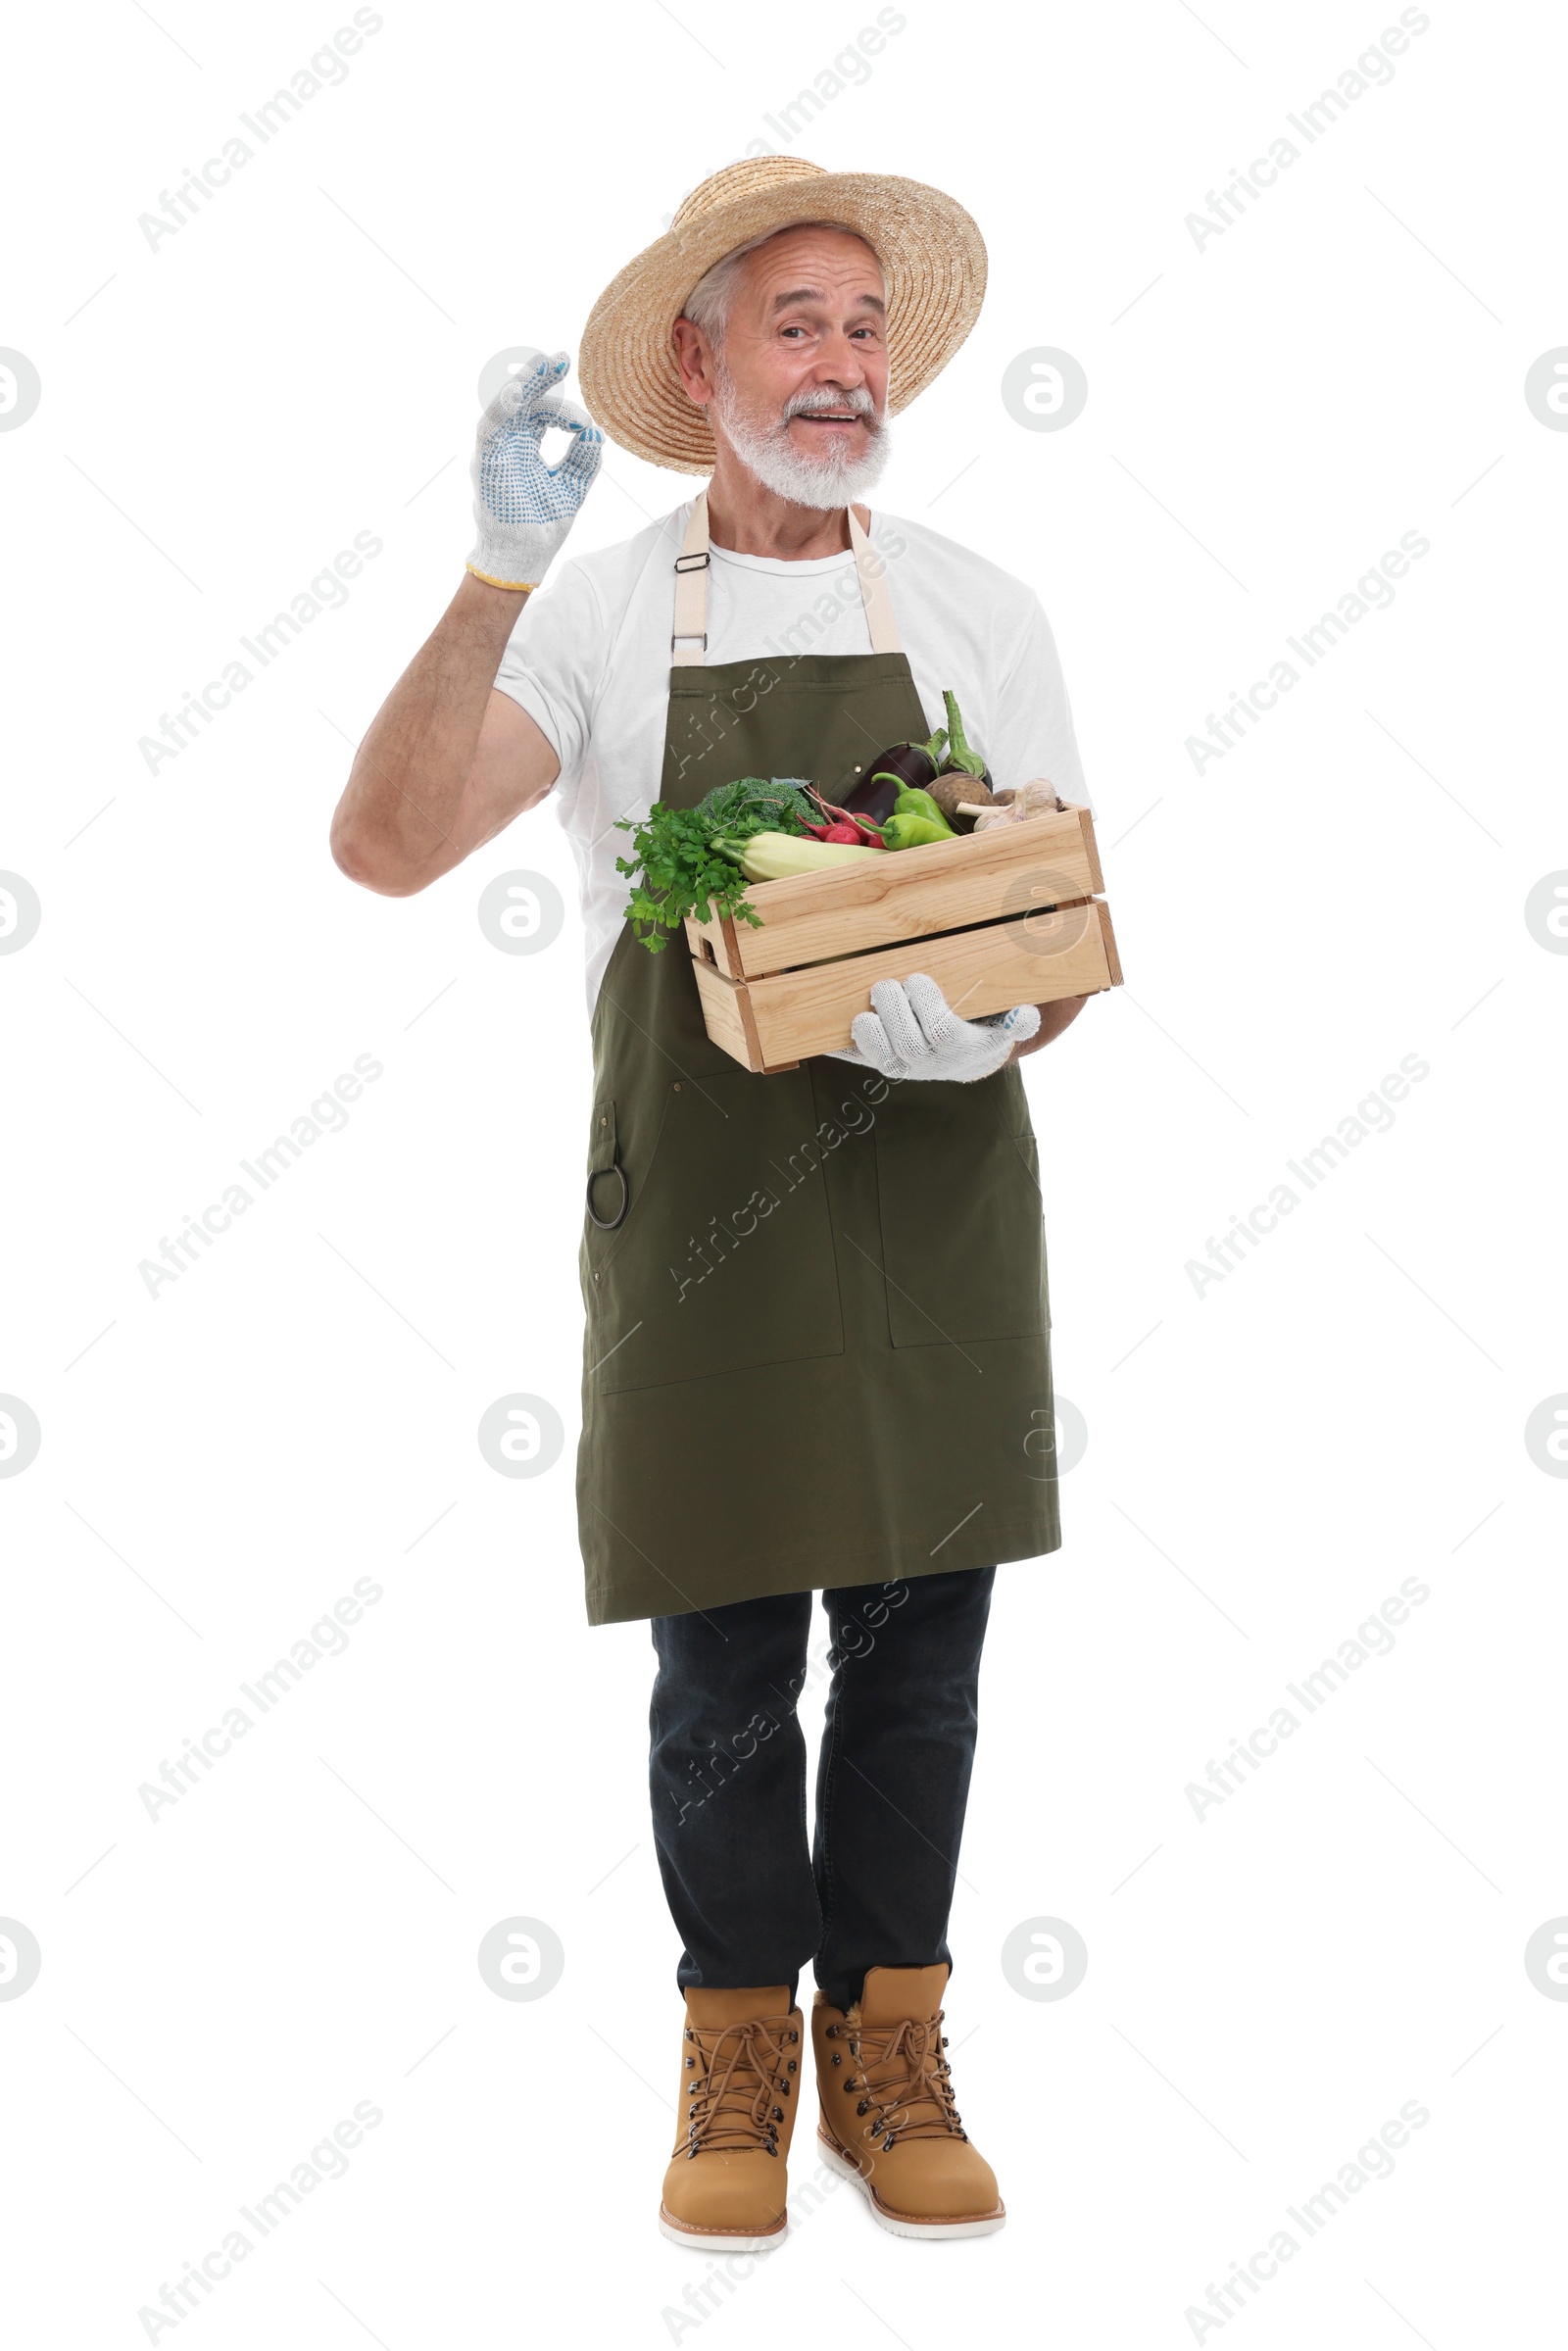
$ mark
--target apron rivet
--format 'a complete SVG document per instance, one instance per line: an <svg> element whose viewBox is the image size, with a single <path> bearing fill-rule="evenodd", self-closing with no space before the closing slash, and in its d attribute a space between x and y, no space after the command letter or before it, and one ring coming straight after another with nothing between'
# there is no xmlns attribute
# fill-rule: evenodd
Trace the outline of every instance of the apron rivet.
<svg viewBox="0 0 1568 2351"><path fill-rule="evenodd" d="M678 1092L682 1090L680 1081L676 1081L673 1086L672 1090Z"/></svg>

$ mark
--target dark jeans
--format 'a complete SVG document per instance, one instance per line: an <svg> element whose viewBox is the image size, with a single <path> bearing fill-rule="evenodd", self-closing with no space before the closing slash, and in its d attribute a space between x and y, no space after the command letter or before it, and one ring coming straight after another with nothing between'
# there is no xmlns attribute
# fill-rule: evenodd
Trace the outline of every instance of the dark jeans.
<svg viewBox="0 0 1568 2351"><path fill-rule="evenodd" d="M737 1988L797 1984L800 1968L813 1958L817 1984L843 2009L858 1998L868 1967L952 1964L946 1935L976 1738L978 1669L996 1570L988 1568L823 1591L832 1670L817 1775L815 1836L807 1849L805 1739L795 1710L807 1675L812 1593L793 1593L651 1620L659 1665L651 1706L651 1783L656 1842L666 1898L684 1944L677 1984Z"/></svg>

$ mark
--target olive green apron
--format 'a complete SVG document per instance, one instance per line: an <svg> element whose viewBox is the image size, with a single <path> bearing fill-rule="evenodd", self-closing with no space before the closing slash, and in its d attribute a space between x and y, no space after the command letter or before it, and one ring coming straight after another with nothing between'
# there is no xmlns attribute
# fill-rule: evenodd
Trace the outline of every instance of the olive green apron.
<svg viewBox="0 0 1568 2351"><path fill-rule="evenodd" d="M770 1076L746 1072L708 1037L684 935L652 955L625 927L607 967L593 1018L595 1084L580 1268L587 1317L577 1492L590 1623L672 1614L764 1595L946 1572L1046 1553L1060 1544L1038 1153L1016 1066L975 1083L896 1083L825 1055ZM851 532L874 652L706 665L707 492L697 499L678 572L662 799L688 808L713 786L749 775L809 778L840 802L878 751L930 733L893 620L885 577L852 512Z"/></svg>

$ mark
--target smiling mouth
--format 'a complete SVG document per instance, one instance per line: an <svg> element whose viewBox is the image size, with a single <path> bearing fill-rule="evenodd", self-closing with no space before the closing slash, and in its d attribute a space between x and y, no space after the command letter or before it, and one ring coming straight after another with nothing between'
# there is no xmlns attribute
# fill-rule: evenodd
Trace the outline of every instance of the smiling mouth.
<svg viewBox="0 0 1568 2351"><path fill-rule="evenodd" d="M792 420L813 425L825 425L839 427L860 425L867 421L858 412L798 411Z"/></svg>

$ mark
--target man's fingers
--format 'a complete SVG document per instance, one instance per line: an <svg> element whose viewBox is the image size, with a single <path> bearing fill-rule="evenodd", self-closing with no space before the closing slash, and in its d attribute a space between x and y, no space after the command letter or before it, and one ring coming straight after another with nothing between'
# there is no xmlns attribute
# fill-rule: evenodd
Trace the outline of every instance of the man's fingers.
<svg viewBox="0 0 1568 2351"><path fill-rule="evenodd" d="M852 1035L856 1047L865 1059L885 1075L900 1076L904 1074L903 1064L891 1042L883 1021L876 1011L858 1013L852 1021Z"/></svg>
<svg viewBox="0 0 1568 2351"><path fill-rule="evenodd" d="M485 413L484 423L492 427L522 418L542 400L549 398L569 367L569 356L565 351L543 355L508 378Z"/></svg>
<svg viewBox="0 0 1568 2351"><path fill-rule="evenodd" d="M902 1062L907 1063L925 1056L930 1052L925 1036L909 1003L905 986L893 979L874 983L871 992L871 1000L893 1052Z"/></svg>
<svg viewBox="0 0 1568 2351"><path fill-rule="evenodd" d="M915 973L906 984L906 993L923 1033L933 1048L940 1048L958 1039L968 1025L949 1004L941 988L930 975Z"/></svg>
<svg viewBox="0 0 1568 2351"><path fill-rule="evenodd" d="M564 430L573 438L555 465L546 468L552 478L561 475L590 483L602 463L604 434L584 411L559 393L550 393L537 403L526 419L526 428L541 445L544 433L552 429Z"/></svg>
<svg viewBox="0 0 1568 2351"><path fill-rule="evenodd" d="M554 428L572 430L597 430L587 413L559 391L552 390L547 392L534 403L530 411L530 426L542 431Z"/></svg>

